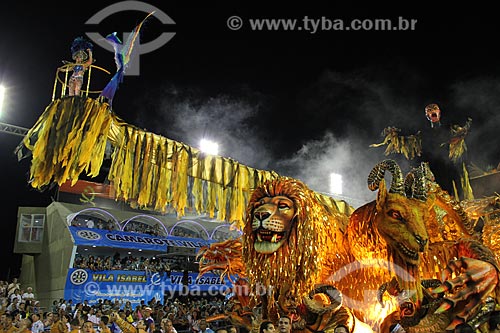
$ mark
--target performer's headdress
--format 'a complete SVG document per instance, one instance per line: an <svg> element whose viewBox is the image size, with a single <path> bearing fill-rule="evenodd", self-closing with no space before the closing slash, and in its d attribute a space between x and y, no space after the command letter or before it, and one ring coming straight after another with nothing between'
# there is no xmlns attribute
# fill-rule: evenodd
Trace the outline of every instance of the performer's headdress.
<svg viewBox="0 0 500 333"><path fill-rule="evenodd" d="M92 50L93 48L93 44L89 41L85 39L82 37L78 37L73 40L71 47L72 59L75 60L79 56L81 57L83 61L87 60L89 56L86 51L88 49Z"/></svg>

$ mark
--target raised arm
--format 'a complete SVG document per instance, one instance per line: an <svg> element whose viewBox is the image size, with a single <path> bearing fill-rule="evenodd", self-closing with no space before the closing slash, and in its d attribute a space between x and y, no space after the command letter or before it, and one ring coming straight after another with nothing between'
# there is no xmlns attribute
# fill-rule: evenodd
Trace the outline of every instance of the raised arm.
<svg viewBox="0 0 500 333"><path fill-rule="evenodd" d="M137 333L138 331L134 326L125 320L122 319L116 312L112 312L110 316L111 321L116 323L123 332L124 333Z"/></svg>
<svg viewBox="0 0 500 333"><path fill-rule="evenodd" d="M85 63L84 66L87 67L91 65L92 65L93 61L94 61L93 58L92 50L89 48L87 49L88 55L88 59Z"/></svg>

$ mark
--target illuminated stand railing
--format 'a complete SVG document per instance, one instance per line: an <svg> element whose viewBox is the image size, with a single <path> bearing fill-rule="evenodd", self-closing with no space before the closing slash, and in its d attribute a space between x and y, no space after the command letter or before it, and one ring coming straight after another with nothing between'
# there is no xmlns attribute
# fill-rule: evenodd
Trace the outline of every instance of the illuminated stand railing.
<svg viewBox="0 0 500 333"><path fill-rule="evenodd" d="M61 98L67 96L66 91L68 87L68 83L70 78L71 69L76 64L69 63L57 68L54 83L52 97L52 102L57 98ZM90 65L87 71L85 71L83 85L82 83L82 88L84 87L86 88L81 90L80 95L86 97L96 97L100 94L102 90L90 90L90 87L93 69L103 72L109 75L111 74L109 71L101 67L94 65Z"/></svg>

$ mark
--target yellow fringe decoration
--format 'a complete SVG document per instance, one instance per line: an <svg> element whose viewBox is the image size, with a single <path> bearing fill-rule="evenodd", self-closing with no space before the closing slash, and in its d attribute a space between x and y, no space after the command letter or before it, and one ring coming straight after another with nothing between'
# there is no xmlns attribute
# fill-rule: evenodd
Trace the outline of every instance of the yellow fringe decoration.
<svg viewBox="0 0 500 333"><path fill-rule="evenodd" d="M463 164L462 162L463 173L463 177L461 177L461 183L463 192L464 200L474 200L474 197L472 187L469 180L469 174L467 169L464 162Z"/></svg>
<svg viewBox="0 0 500 333"><path fill-rule="evenodd" d="M233 160L217 156L207 155L192 147L133 127L133 126L118 121L112 124L123 129L112 128L110 141L114 143L115 151L112 157L112 166L108 177L115 187L117 198L134 203L140 208L166 212L169 206L180 216L184 215L186 209L192 209L199 214L206 213L211 217L223 221L235 222L242 226L246 204L246 199L254 188L263 181L280 177L274 172L252 169ZM188 202L190 193L194 202ZM189 177L193 179L190 187ZM254 173L254 177L250 177L250 172Z"/></svg>
<svg viewBox="0 0 500 333"><path fill-rule="evenodd" d="M74 185L82 172L86 171L89 176L97 176L103 160L107 135L111 125L112 118L109 113L107 104L102 104L89 98L74 97L56 100L49 105L33 127L28 132L23 140L24 145L32 151L32 162L30 170L31 186L40 189L53 182L60 185L68 180Z"/></svg>
<svg viewBox="0 0 500 333"><path fill-rule="evenodd" d="M101 103L90 98L66 97L52 102L23 140L23 144L31 151L33 156L30 171L32 187L40 189L53 182L60 185L70 179L74 185L83 171L93 177L98 175L104 156L107 141L113 146L112 161L108 177L114 188L114 200L123 200L135 208L154 210L164 213L174 211L180 217L191 211L201 214L206 213L212 218L229 222L242 229L247 201L254 189L266 181L281 178L276 172L251 168L232 159L204 154L197 149L184 144L155 134L126 123L114 114L107 103ZM352 207L323 195L317 194L333 211L352 212Z"/></svg>
<svg viewBox="0 0 500 333"><path fill-rule="evenodd" d="M449 158L455 163L457 163L465 152L467 151L467 147L465 142L465 138L469 130L473 120L469 117L464 126L453 125L451 129L451 138L449 144Z"/></svg>
<svg viewBox="0 0 500 333"><path fill-rule="evenodd" d="M384 138L383 142L375 144L371 144L370 147L379 147L385 145L387 145L385 152L384 152L386 156L392 153L403 154L409 161L417 156L421 156L422 150L422 144L421 139L420 132L414 135L406 136L400 136L399 133L401 129L394 127L388 127L383 130L382 135Z"/></svg>

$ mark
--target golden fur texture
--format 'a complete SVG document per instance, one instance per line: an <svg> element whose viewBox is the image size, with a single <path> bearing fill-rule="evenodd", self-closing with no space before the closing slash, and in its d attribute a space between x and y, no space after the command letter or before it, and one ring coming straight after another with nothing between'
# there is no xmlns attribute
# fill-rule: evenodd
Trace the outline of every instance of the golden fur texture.
<svg viewBox="0 0 500 333"><path fill-rule="evenodd" d="M275 300L281 290L288 289L288 294L297 300L313 290L315 285L320 282L326 263L334 258L335 252L335 245L339 240L339 230L344 229L348 217L338 213L333 213L318 200L315 193L299 181L287 178L267 182L254 191L248 204L243 236L243 260L246 264L248 276L252 290L256 290L258 296L265 289L269 299L268 307L270 311L274 306ZM255 251L254 244L256 240L252 227L254 209L263 197L285 196L293 201L296 214L289 231L286 242L275 252L271 254L263 254Z"/></svg>

